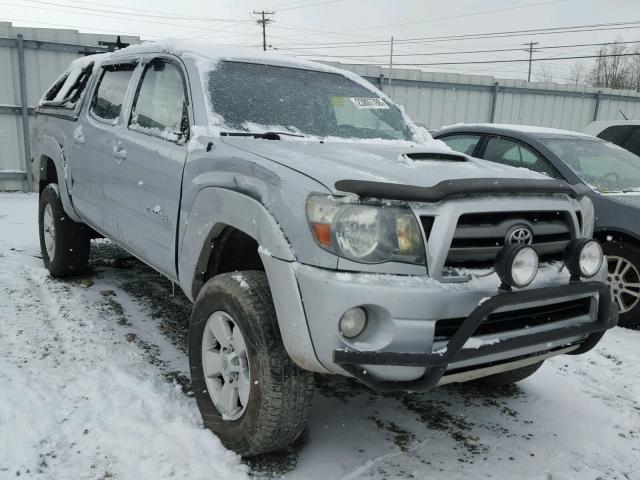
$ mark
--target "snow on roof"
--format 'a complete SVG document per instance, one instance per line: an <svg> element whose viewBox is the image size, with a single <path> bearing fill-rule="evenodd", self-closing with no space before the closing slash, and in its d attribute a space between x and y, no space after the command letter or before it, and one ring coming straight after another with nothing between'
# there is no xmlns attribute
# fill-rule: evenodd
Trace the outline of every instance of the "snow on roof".
<svg viewBox="0 0 640 480"><path fill-rule="evenodd" d="M206 60L210 65L214 65L221 60L238 60L249 62L308 69L344 74L345 71L327 65L269 51L265 52L247 47L234 47L197 43L171 39L147 42L130 46L115 52L116 56L134 54L157 53L170 53L185 58L190 58L201 61Z"/></svg>
<svg viewBox="0 0 640 480"><path fill-rule="evenodd" d="M537 135L563 135L576 136L591 137L591 135L575 131L528 125L508 124L486 123L459 123L445 126L441 130L449 128L471 127L472 128L476 127L502 129L505 130L514 130L519 132Z"/></svg>

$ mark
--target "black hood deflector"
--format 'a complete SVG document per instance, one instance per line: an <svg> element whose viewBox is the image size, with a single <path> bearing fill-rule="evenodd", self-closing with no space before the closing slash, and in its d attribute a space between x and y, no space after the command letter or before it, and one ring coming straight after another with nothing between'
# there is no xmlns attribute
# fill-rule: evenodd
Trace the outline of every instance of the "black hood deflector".
<svg viewBox="0 0 640 480"><path fill-rule="evenodd" d="M573 198L578 198L584 195L580 185L573 186L563 181L552 179L485 178L473 178L443 181L431 187L425 187L373 181L351 180L340 180L335 183L335 188L340 191L357 194L361 197L418 202L437 202L450 197L457 197L473 195L494 194L566 194Z"/></svg>

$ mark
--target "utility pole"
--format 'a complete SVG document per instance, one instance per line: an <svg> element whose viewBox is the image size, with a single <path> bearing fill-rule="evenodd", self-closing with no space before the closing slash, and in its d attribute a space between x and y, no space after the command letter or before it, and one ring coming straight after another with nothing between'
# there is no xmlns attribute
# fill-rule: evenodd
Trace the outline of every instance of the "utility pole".
<svg viewBox="0 0 640 480"><path fill-rule="evenodd" d="M528 82L531 82L532 62L533 61L532 57L534 50L534 46L540 43L538 42L528 42L530 43L526 43L523 45L530 47L524 51L529 53L528 72Z"/></svg>
<svg viewBox="0 0 640 480"><path fill-rule="evenodd" d="M394 38L395 37L391 36L390 41L390 47L389 68L389 76L388 85L391 86L392 77L393 59L393 52Z"/></svg>
<svg viewBox="0 0 640 480"><path fill-rule="evenodd" d="M273 15L276 13L273 11L267 11L261 10L263 11L253 11L253 14L257 14L261 15L261 19L257 19L256 23L262 26L263 49L263 51L266 51L266 25L273 20L266 18L267 15Z"/></svg>

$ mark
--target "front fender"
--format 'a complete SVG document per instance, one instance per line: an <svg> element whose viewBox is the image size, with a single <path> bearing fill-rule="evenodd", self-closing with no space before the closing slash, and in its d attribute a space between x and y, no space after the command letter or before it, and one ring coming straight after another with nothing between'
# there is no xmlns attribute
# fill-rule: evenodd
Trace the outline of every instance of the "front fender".
<svg viewBox="0 0 640 480"><path fill-rule="evenodd" d="M181 221L184 229L180 241L178 255L179 281L185 292L193 302L203 284L199 274L206 271L208 258L213 245L212 241L227 226L233 227L255 239L260 246L268 251L273 257L290 262L295 260L294 252L278 223L268 210L260 202L241 193L220 187L208 187L199 191L189 212L182 216Z"/></svg>

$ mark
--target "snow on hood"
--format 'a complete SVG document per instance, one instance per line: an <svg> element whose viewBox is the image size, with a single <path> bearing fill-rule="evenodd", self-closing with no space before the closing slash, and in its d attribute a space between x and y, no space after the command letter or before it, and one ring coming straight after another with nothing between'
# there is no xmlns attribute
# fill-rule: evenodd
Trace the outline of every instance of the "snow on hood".
<svg viewBox="0 0 640 480"><path fill-rule="evenodd" d="M446 180L472 178L531 178L548 179L548 177L526 169L510 167L458 154L467 161L412 160L404 155L422 152L452 154L452 150L436 147L426 147L409 142L395 141L361 141L325 142L306 140L266 140L241 137L222 137L225 143L266 158L301 172L317 180L333 191L335 182L346 179L376 181L428 187Z"/></svg>

